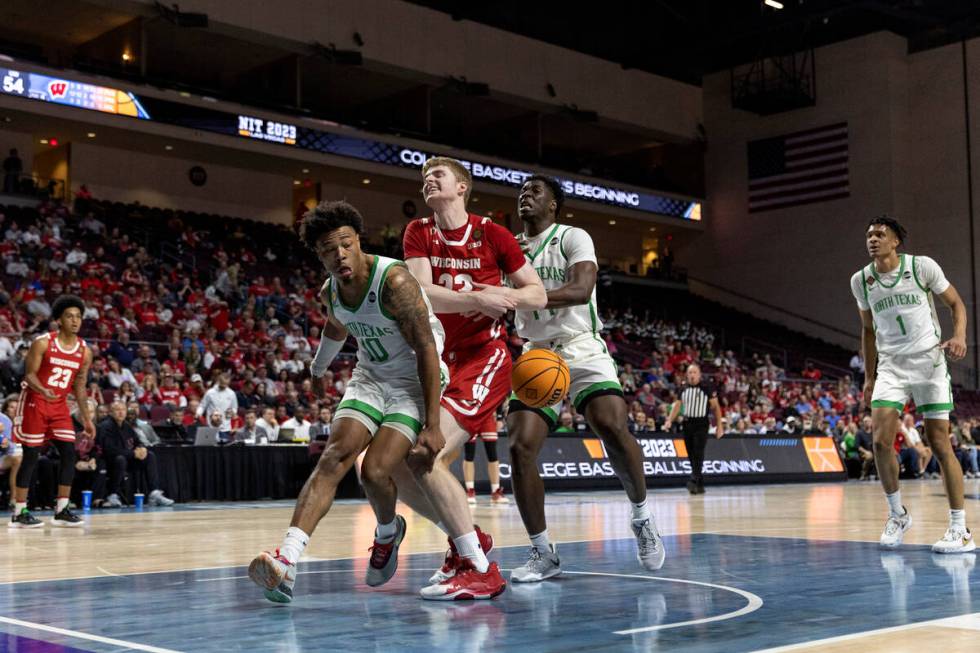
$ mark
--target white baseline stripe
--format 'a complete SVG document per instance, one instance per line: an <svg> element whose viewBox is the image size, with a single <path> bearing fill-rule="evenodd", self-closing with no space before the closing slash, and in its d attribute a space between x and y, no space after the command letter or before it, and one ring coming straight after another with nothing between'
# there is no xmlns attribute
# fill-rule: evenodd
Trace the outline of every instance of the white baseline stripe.
<svg viewBox="0 0 980 653"><path fill-rule="evenodd" d="M963 615L956 617L937 619L885 628L871 630L823 639L814 640L788 645L754 651L754 653L783 653L808 648L815 648L831 644L856 640L866 637L903 631L928 626L938 626L962 628L961 622L969 618L976 618L980 613L974 613L969 615Z"/></svg>
<svg viewBox="0 0 980 653"><path fill-rule="evenodd" d="M12 618L0 616L0 622L27 629L36 630L62 635L73 638L87 640L129 649L143 651L150 653L180 653L174 650L158 647L85 633Z"/></svg>
<svg viewBox="0 0 980 653"><path fill-rule="evenodd" d="M728 586L690 580L664 577L647 576L639 574L621 574L601 572L564 571L565 574L599 576L623 578L634 578L655 581L672 582L699 586L736 593L748 601L747 605L738 610L710 617L680 622L617 631L613 633L619 635L628 635L643 632L649 632L663 630L736 618L755 611L762 607L763 601L759 596L747 591Z"/></svg>

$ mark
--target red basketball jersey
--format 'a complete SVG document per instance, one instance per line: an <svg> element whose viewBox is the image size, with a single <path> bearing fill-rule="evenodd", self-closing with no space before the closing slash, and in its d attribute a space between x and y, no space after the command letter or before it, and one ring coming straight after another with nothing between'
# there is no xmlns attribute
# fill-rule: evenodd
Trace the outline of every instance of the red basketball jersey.
<svg viewBox="0 0 980 653"><path fill-rule="evenodd" d="M62 349L57 340L57 332L52 332L38 337L48 339L48 347L43 357L37 376L41 384L56 394L58 399L50 401L65 401L68 394L72 391L74 381L84 362L87 346L82 339L78 338L75 347L70 350ZM35 394L30 388L26 388L28 392Z"/></svg>
<svg viewBox="0 0 980 653"><path fill-rule="evenodd" d="M430 261L433 282L454 291L467 292L472 291L474 282L490 285L502 285L502 275L516 273L525 263L525 258L514 236L505 228L496 224L489 218L470 214L467 223L458 229L443 232L431 217L414 220L408 225L404 237L404 259L425 258ZM498 320L483 316L477 319L464 317L457 313L436 313L446 331L445 353L483 346L502 336L505 331Z"/></svg>

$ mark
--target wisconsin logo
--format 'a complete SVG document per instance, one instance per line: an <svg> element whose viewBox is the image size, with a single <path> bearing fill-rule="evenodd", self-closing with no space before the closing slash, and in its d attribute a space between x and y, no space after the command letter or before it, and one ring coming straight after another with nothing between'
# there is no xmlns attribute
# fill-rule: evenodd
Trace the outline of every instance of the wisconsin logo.
<svg viewBox="0 0 980 653"><path fill-rule="evenodd" d="M53 98L61 98L65 96L69 86L68 82L59 80L53 80L48 83L48 93Z"/></svg>

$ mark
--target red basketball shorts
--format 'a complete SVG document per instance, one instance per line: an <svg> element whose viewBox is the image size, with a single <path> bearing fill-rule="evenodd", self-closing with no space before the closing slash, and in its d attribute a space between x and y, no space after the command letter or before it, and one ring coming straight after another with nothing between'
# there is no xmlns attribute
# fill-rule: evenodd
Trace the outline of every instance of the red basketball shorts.
<svg viewBox="0 0 980 653"><path fill-rule="evenodd" d="M490 413L486 418L482 426L476 433L472 433L469 442L474 443L479 439L488 442L494 442L498 440L497 422L495 413Z"/></svg>
<svg viewBox="0 0 980 653"><path fill-rule="evenodd" d="M497 409L510 394L510 376L512 364L510 353L503 341L498 339L492 341L483 347L446 353L444 359L449 369L450 380L442 395L442 405L453 415L460 426L471 435L480 434L495 417ZM495 424L490 430L496 431Z"/></svg>
<svg viewBox="0 0 980 653"><path fill-rule="evenodd" d="M53 439L73 443L76 438L74 425L66 401L49 402L26 390L21 392L13 419L13 435L14 441L29 447L38 447Z"/></svg>

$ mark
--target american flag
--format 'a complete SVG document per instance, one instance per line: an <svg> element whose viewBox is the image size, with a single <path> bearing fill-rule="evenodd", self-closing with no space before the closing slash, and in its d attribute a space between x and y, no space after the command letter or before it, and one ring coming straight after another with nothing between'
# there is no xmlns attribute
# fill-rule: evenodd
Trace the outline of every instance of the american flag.
<svg viewBox="0 0 980 653"><path fill-rule="evenodd" d="M752 141L747 144L748 166L748 209L750 213L783 208L840 198L849 197L848 158L848 125L843 122L772 138Z"/></svg>

